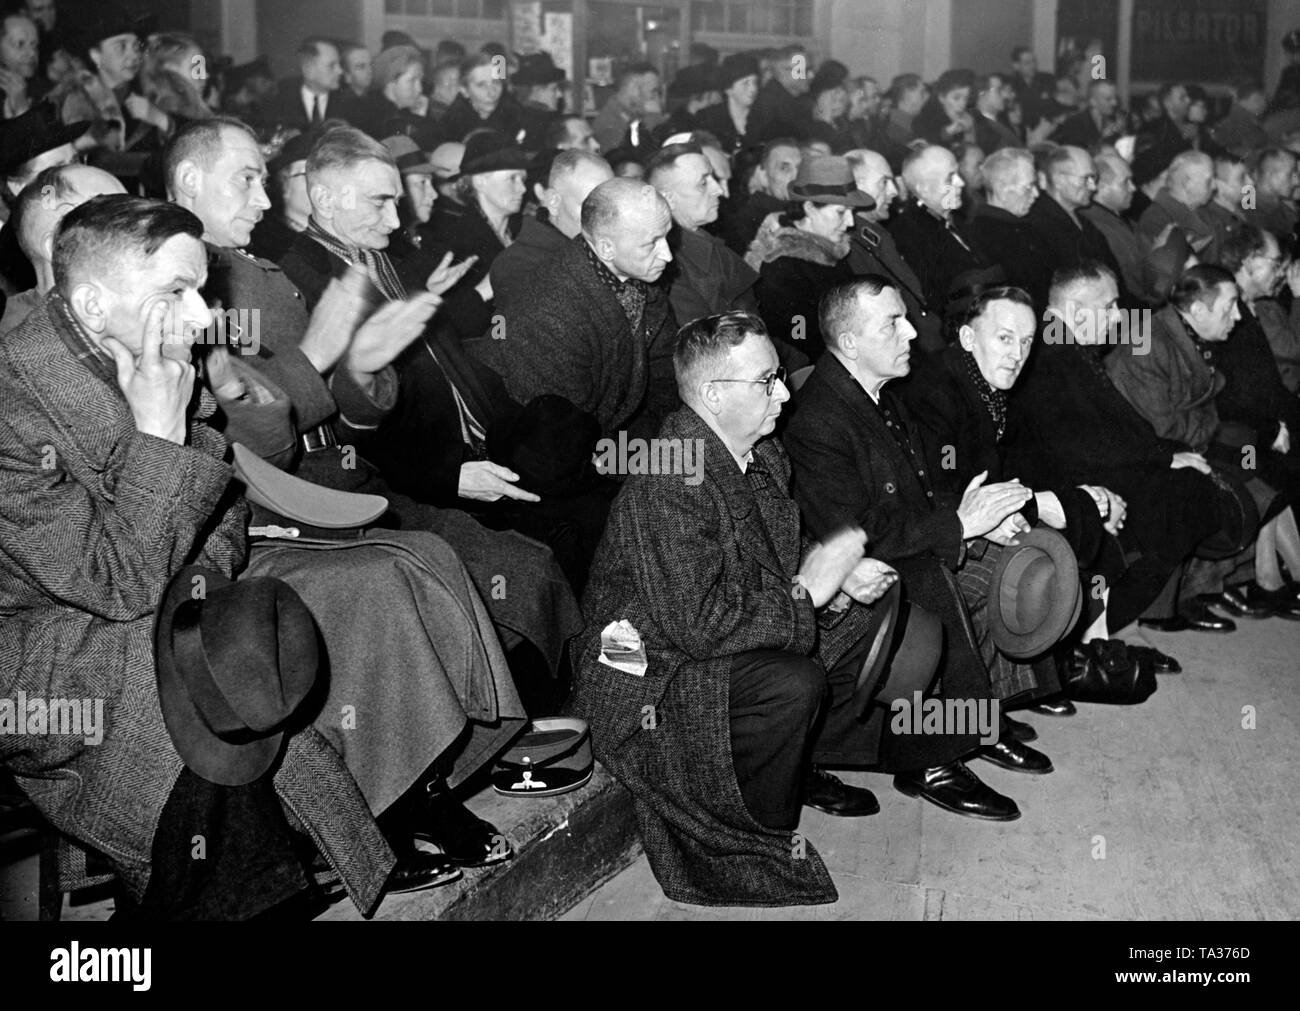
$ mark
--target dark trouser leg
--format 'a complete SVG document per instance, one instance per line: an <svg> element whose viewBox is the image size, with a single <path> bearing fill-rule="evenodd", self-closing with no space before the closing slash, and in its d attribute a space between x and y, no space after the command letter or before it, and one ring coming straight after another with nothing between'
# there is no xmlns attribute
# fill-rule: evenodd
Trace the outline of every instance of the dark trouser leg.
<svg viewBox="0 0 1300 1011"><path fill-rule="evenodd" d="M826 672L815 660L788 652L761 650L741 654L733 658L730 674L730 731L733 765L745 806L759 823L774 829L791 829L797 824L802 802L802 789L807 742L826 690Z"/></svg>

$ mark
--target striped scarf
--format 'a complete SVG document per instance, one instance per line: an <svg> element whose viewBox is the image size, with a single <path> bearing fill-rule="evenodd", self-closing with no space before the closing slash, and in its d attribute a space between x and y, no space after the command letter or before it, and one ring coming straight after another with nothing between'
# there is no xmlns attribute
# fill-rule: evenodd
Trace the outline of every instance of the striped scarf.
<svg viewBox="0 0 1300 1011"><path fill-rule="evenodd" d="M306 233L331 253L346 263L363 265L370 280L388 301L405 301L407 293L390 259L384 251L349 246L319 226L312 216L308 222ZM475 459L487 459L486 428L474 415L460 391L447 373L430 345L425 341L425 346L451 388L458 412L463 443L468 447Z"/></svg>

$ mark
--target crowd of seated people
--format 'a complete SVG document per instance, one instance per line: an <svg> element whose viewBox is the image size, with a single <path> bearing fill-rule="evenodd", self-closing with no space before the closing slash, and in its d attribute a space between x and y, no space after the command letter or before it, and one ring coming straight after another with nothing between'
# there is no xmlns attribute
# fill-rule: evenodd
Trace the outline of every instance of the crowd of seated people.
<svg viewBox="0 0 1300 1011"><path fill-rule="evenodd" d="M573 106L574 84L550 57L386 34L378 52L348 40L304 38L294 76L277 82L264 58L237 67L106 2L76 27L55 20L55 3L25 4L5 15L0 46L5 220L0 240L0 685L31 697L108 698L104 742L0 737L0 760L56 829L110 859L138 916L247 918L301 905L332 874L365 913L386 893L432 887L512 857L503 834L465 809L461 789L535 717L565 712L589 720L596 756L632 791L651 866L669 897L708 905L830 902L835 888L813 847L790 849L804 805L847 818L875 814L876 797L832 774L847 767L891 774L897 790L959 816L1008 822L1020 809L976 770L1050 774L1048 731L1009 714L1070 717L1079 703L1138 704L1195 652L1195 633L1233 633L1237 620L1300 619L1300 262L1292 262L1300 219L1300 97L1241 80L1217 119L1197 86L1174 81L1126 111L1113 81L1041 73L1028 47L980 67L887 82L795 47L725 55L700 45L671 81L646 62L621 66L596 110ZM242 729L223 762L277 731L280 750L246 776L204 762L178 720L163 657L203 620L196 600L175 609L176 583L197 570L249 603L271 591L306 609L329 675L273 729L234 697ZM1027 538L1058 544L1078 574L1078 610L1031 653L1007 644L994 587ZM888 718L914 695L998 710L987 735L949 727L917 739ZM230 857L196 874L172 850L198 829L230 832ZM903 662L915 640L946 644L925 665ZM1134 623L1161 636L1158 649L1119 638ZM293 483L280 499L265 489L258 467ZM267 859L237 860L251 838Z"/></svg>

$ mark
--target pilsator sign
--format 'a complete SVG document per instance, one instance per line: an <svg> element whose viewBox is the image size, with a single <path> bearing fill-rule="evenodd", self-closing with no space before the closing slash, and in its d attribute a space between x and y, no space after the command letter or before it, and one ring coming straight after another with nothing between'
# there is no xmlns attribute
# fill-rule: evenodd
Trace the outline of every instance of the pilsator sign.
<svg viewBox="0 0 1300 1011"><path fill-rule="evenodd" d="M1137 80L1159 81L1174 80L1229 80L1237 75L1259 76L1264 65L1268 42L1265 0L1135 0L1133 23L1132 76Z"/></svg>

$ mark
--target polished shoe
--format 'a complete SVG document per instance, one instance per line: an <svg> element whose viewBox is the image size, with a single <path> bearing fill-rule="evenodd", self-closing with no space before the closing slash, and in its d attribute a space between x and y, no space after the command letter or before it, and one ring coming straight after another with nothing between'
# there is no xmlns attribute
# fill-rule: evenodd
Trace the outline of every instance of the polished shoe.
<svg viewBox="0 0 1300 1011"><path fill-rule="evenodd" d="M1251 595L1250 588L1259 589L1256 584L1246 584L1242 586L1227 587L1219 594L1202 594L1197 598L1201 603L1219 608L1237 617L1256 619L1261 619L1273 616L1274 612L1273 606Z"/></svg>
<svg viewBox="0 0 1300 1011"><path fill-rule="evenodd" d="M1038 734L1036 730L1032 725L1003 716L1003 733L1022 743L1027 743L1037 740Z"/></svg>
<svg viewBox="0 0 1300 1011"><path fill-rule="evenodd" d="M998 793L984 783L959 760L950 764L918 772L898 774L894 778L894 787L905 795L922 799L952 813L983 820L1010 821L1020 818L1020 811L1012 799Z"/></svg>
<svg viewBox="0 0 1300 1011"><path fill-rule="evenodd" d="M1267 617L1279 617L1289 620L1300 620L1300 603L1286 587L1272 591L1264 589L1253 581L1233 588L1243 599L1266 611Z"/></svg>
<svg viewBox="0 0 1300 1011"><path fill-rule="evenodd" d="M1043 715L1059 717L1069 717L1077 714L1077 709L1069 699L1062 697L1058 697L1041 701L1029 707L1028 711Z"/></svg>
<svg viewBox="0 0 1300 1011"><path fill-rule="evenodd" d="M1182 672L1181 666L1176 659L1151 647L1129 644L1128 649L1130 655L1137 659L1139 663L1153 674L1177 674Z"/></svg>
<svg viewBox="0 0 1300 1011"><path fill-rule="evenodd" d="M850 786L823 769L813 766L805 777L803 804L830 815L841 817L862 817L876 814L879 810L879 803L871 790Z"/></svg>
<svg viewBox="0 0 1300 1011"><path fill-rule="evenodd" d="M1009 735L1005 735L995 744L982 746L977 753L978 757L1007 770L1037 775L1047 774L1053 771L1053 766L1049 757L1045 754L1013 739Z"/></svg>
<svg viewBox="0 0 1300 1011"><path fill-rule="evenodd" d="M411 892L445 885L462 877L462 871L446 856L416 849L410 849L399 857L398 862L387 879L386 892L392 894Z"/></svg>
<svg viewBox="0 0 1300 1011"><path fill-rule="evenodd" d="M435 846L454 864L465 867L484 867L503 862L513 857L513 849L508 839L493 825L470 812L451 790L442 777L427 785L428 802L420 822L412 834L416 840Z"/></svg>
<svg viewBox="0 0 1300 1011"><path fill-rule="evenodd" d="M1220 633L1236 632L1236 623L1220 616L1212 611L1201 601L1191 601L1182 605L1176 615L1167 619L1139 619L1138 623L1140 627L1162 632L1173 633L1188 631L1198 631Z"/></svg>

